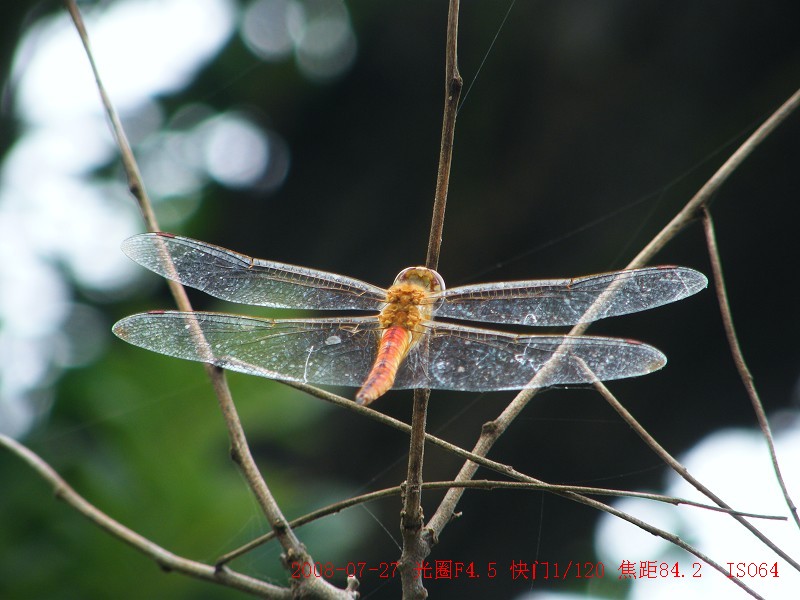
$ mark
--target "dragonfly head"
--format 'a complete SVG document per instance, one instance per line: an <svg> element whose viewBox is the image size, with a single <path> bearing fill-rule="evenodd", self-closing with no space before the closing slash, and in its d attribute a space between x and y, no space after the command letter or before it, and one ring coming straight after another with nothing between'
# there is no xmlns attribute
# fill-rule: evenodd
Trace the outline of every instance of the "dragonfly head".
<svg viewBox="0 0 800 600"><path fill-rule="evenodd" d="M409 284L419 286L429 293L439 293L445 290L445 284L440 274L434 270L423 267L410 267L401 271L395 279L394 285L403 284Z"/></svg>

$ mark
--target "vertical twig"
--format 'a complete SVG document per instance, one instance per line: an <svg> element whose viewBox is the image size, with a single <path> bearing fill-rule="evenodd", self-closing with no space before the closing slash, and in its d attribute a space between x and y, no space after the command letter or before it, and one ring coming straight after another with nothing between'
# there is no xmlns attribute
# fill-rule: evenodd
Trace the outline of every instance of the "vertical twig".
<svg viewBox="0 0 800 600"><path fill-rule="evenodd" d="M725 333L730 347L734 363L745 387L768 447L774 471L788 507L796 523L800 527L797 508L793 502L782 476L778 461L770 426L761 401L753 382L753 378L746 364L735 330L722 271L722 267L716 240L714 227L711 215L708 208L704 205L702 216L704 228L713 274L714 284L718 299Z"/></svg>
<svg viewBox="0 0 800 600"><path fill-rule="evenodd" d="M435 540L422 530L424 518L421 505L421 490L427 408L430 390L414 390L409 458L401 522L403 549L399 563L404 598L425 598L427 594L417 565L428 555ZM459 8L459 0L450 0L447 25L445 79L445 99L437 179L426 262L428 268L437 270L439 260L452 156L456 117L463 81L458 70L457 59L457 43Z"/></svg>
<svg viewBox="0 0 800 600"><path fill-rule="evenodd" d="M450 0L447 29L445 87L445 100L437 180L426 262L426 266L431 269L437 269L439 260L452 157L456 117L463 81L458 69L457 58L457 43L459 8L459 0Z"/></svg>

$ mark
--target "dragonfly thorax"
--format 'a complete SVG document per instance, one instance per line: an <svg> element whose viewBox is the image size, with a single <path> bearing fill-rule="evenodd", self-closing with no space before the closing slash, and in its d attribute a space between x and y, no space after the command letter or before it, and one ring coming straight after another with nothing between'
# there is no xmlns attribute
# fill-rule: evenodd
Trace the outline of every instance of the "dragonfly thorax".
<svg viewBox="0 0 800 600"><path fill-rule="evenodd" d="M379 315L380 324L384 328L398 326L411 331L415 330L423 318L420 309L424 302L426 295L425 291L418 287L410 284L400 284L391 286L387 294L387 303Z"/></svg>
<svg viewBox="0 0 800 600"><path fill-rule="evenodd" d="M400 272L387 292L386 305L379 316L380 325L385 328L396 326L411 331L418 331L420 323L424 320L432 318L433 304L432 294L441 292L444 288L444 283L440 275L435 271L422 267L411 267Z"/></svg>

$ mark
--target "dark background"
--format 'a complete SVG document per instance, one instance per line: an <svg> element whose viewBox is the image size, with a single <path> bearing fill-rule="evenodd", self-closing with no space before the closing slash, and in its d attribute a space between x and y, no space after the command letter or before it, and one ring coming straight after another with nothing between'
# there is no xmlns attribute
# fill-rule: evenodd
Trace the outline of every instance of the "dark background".
<svg viewBox="0 0 800 600"><path fill-rule="evenodd" d="M459 115L440 270L447 284L573 275L622 268L686 202L752 129L792 94L800 80L800 4L789 2L519 2L515 5ZM270 194L208 187L201 210L178 232L256 256L329 270L387 286L402 267L424 262L441 127L446 2L382 3L348 2L359 50L354 65L341 78L324 84L307 82L290 62L262 65L235 38L190 87L162 101L170 112L198 98L222 111L236 105L261 115L289 144L292 166L283 187ZM227 456L225 433L200 367L143 352L113 340L101 362L62 377L54 413L27 440L82 493L128 525L178 553L207 561L266 528ZM800 126L795 115L743 165L717 195L712 208L739 336L768 413L796 406L797 351L796 278ZM289 518L350 495L397 484L405 477L405 436L270 382L234 375L229 378L257 459ZM58 502L31 472L7 457L0 459L1 584L16 598L90 598L113 597L232 598L238 594L160 572L151 562L100 533ZM676 305L599 324L590 332L633 337L662 348L671 361L664 370L645 378L612 383L611 389L670 452L677 455L714 429L755 424L724 339L713 289ZM635 489L659 489L665 467L591 390L556 390L538 396L491 452L491 457L546 481ZM506 565L511 560L594 561L593 526L598 513L553 496L523 491L467 492L460 506L463 516L447 528L431 558ZM352 511L300 533L316 560L380 562L398 559L397 539L399 499ZM494 418L514 395L435 392L430 405L429 431L470 448L485 421ZM458 60L469 87L506 11L507 2L464 2ZM503 576L494 580L430 583L431 597L509 597L530 587ZM654 262L686 265L710 274L701 228L697 223L671 242ZM277 546L270 546L235 566L281 582ZM101 305L109 322L139 310L170 305L161 287L157 296ZM426 454L426 480L453 478L461 462L432 447ZM410 392L392 392L374 407L408 421ZM25 16L4 5L4 65ZM399 597L399 583L364 579L365 597ZM426 515L433 515L440 494L424 496Z"/></svg>

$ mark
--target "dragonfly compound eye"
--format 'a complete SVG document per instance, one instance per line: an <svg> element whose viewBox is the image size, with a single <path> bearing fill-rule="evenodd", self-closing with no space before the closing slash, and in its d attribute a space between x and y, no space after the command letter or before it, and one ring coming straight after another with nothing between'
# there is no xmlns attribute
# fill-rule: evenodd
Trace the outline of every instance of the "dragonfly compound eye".
<svg viewBox="0 0 800 600"><path fill-rule="evenodd" d="M439 273L434 270L423 267L410 267L401 271L395 279L394 285L403 284L410 284L419 286L429 292L435 293L444 291L446 286L443 279Z"/></svg>

